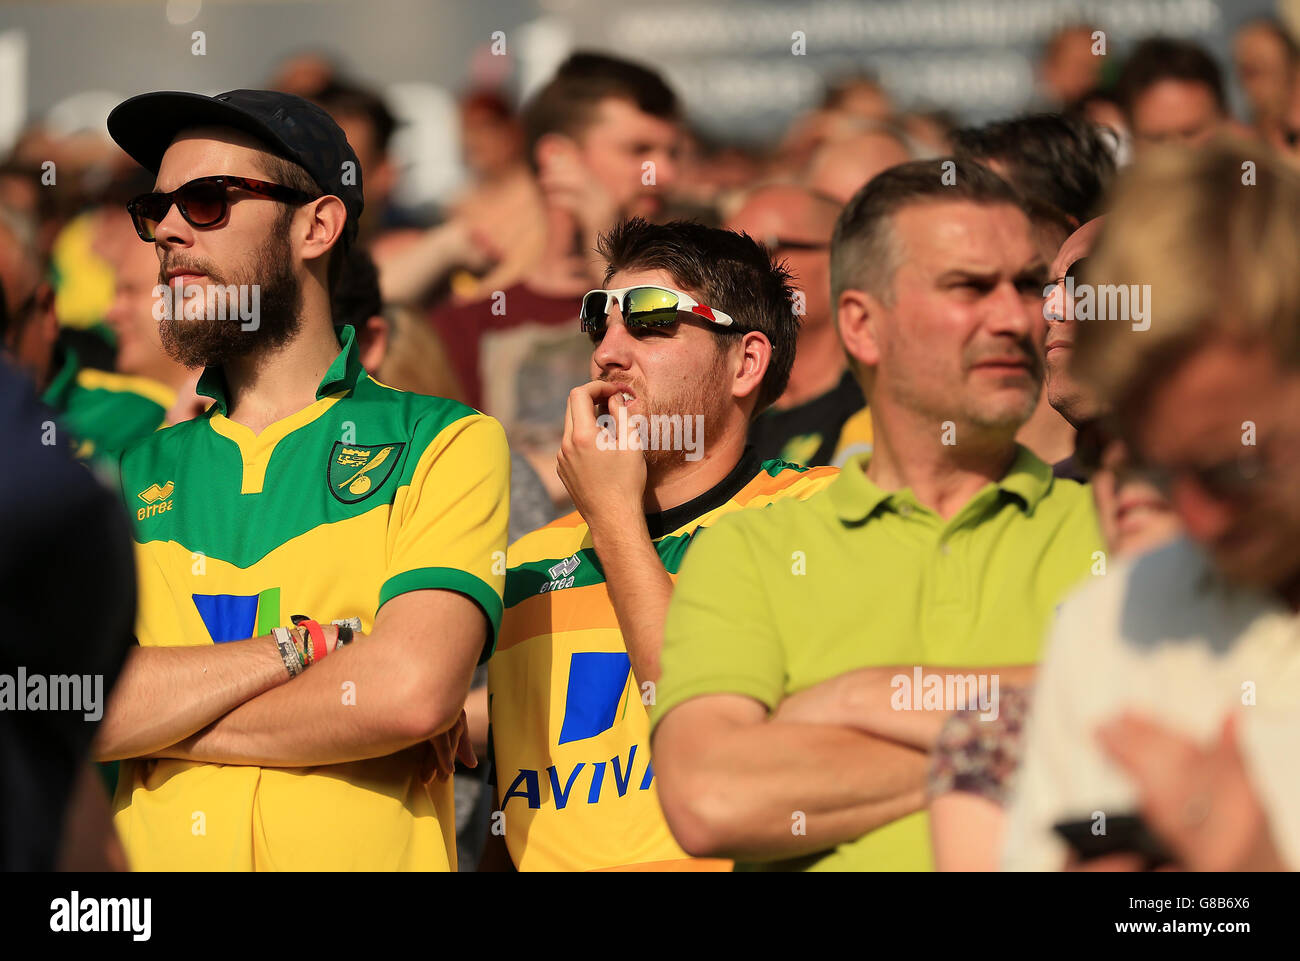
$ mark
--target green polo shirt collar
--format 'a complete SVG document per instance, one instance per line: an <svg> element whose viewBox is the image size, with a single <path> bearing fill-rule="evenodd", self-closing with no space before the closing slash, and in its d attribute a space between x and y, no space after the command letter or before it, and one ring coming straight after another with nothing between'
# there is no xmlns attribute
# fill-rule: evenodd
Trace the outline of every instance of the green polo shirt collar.
<svg viewBox="0 0 1300 961"><path fill-rule="evenodd" d="M866 476L866 469L872 453L868 452L849 460L827 490L838 517L848 525L864 522L883 504L897 509L905 505L921 509L910 489L892 492L883 490ZM974 497L950 522L956 521L989 496L1004 492L1015 497L1027 514L1031 514L1050 489L1053 481L1051 468L1024 446L1018 445L1017 455L1006 475L999 481L990 485Z"/></svg>
<svg viewBox="0 0 1300 961"><path fill-rule="evenodd" d="M345 390L353 390L358 380L364 373L359 357L359 351L354 328L348 324L335 329L340 339L341 351L329 366L316 391L316 399ZM228 415L224 376L220 367L205 368L196 386L196 393L214 400L214 409L222 415Z"/></svg>

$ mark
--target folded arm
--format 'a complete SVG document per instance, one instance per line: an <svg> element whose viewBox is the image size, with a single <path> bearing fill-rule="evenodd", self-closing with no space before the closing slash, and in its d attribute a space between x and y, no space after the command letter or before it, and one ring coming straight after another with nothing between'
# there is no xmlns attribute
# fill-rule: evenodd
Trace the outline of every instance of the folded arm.
<svg viewBox="0 0 1300 961"><path fill-rule="evenodd" d="M132 648L111 694L92 749L95 760L108 761L144 756L188 737L246 701L291 679L272 636L266 636L216 645Z"/></svg>
<svg viewBox="0 0 1300 961"><path fill-rule="evenodd" d="M371 634L310 667L290 684L275 687L243 703L190 738L156 753L163 756L213 763L287 767L325 765L391 754L447 730L459 720L476 662L482 650L488 625L482 610L466 596L445 590L419 590L396 596L381 608Z"/></svg>
<svg viewBox="0 0 1300 961"><path fill-rule="evenodd" d="M764 705L744 695L716 694L689 699L671 710L654 729L653 750L661 804L674 835L685 850L695 856L726 857L744 861L786 859L816 853L854 839L923 807L927 758L922 751L842 727L771 720Z"/></svg>
<svg viewBox="0 0 1300 961"><path fill-rule="evenodd" d="M846 726L928 752L934 748L944 724L956 712L946 702L942 708L916 707L925 703L925 692L933 685L944 691L954 690L953 679L962 679L960 690L967 709L979 709L991 719L997 716L999 692L1004 688L1029 686L1034 679L1035 665L987 667L945 667L921 665L919 687L915 665L864 668L839 675L785 699L776 713L776 719L785 721ZM980 701L980 692L987 696L987 702Z"/></svg>

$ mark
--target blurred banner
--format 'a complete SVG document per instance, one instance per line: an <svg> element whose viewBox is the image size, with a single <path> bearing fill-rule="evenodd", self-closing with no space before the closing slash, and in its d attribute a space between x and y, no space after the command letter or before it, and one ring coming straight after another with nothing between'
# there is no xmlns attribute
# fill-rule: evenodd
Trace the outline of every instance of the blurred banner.
<svg viewBox="0 0 1300 961"><path fill-rule="evenodd" d="M1014 112L1032 102L1036 88L1035 65L1045 40L1061 27L1085 24L1103 32L1106 53L1123 53L1136 38L1157 33L1197 40L1206 45L1226 64L1229 52L1222 33L1236 21L1272 11L1267 0L1105 0L1096 3L1071 0L817 0L810 2L755 2L748 0L609 5L597 0L573 0L571 12L580 42L653 61L669 73L700 127L726 137L768 139L796 112L818 101L825 78L865 70L874 73L903 109L946 108L964 119L979 120Z"/></svg>
<svg viewBox="0 0 1300 961"><path fill-rule="evenodd" d="M495 0L483 4L468 0L155 0L87 3L17 3L0 5L0 151L8 149L22 124L42 117L66 129L102 128L105 105L146 90L174 88L209 92L263 85L286 57L306 51L323 51L349 73L383 91L405 123L395 148L406 169L401 202L417 205L445 198L460 180L458 146L448 134L455 96L471 86L499 86L518 99L534 89L574 46L588 46L661 67L684 97L693 125L708 137L754 142L778 140L794 113L819 101L826 79L863 70L875 73L904 109L945 108L967 122L1013 113L1037 102L1035 66L1045 40L1061 26L1084 23L1104 32L1107 55L1124 54L1139 37L1157 33L1192 38L1206 45L1230 73L1232 32L1247 19L1276 12L1270 0L727 0Z"/></svg>

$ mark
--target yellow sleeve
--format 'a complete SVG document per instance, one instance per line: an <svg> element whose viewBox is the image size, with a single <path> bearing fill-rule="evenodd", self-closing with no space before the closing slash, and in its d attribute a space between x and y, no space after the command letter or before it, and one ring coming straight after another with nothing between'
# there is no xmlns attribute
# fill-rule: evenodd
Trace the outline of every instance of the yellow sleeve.
<svg viewBox="0 0 1300 961"><path fill-rule="evenodd" d="M439 431L417 459L409 480L404 480L395 497L389 534L389 570L380 591L379 606L396 596L413 590L442 589L460 592L479 605L491 625L483 659L494 649L503 609L510 472L509 453L503 429L495 419L477 413L456 420Z"/></svg>

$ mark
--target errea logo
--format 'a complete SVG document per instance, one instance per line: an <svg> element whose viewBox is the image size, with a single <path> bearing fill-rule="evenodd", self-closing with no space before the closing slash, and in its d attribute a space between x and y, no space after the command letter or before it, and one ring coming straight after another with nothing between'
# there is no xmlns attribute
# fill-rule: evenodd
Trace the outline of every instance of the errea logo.
<svg viewBox="0 0 1300 961"><path fill-rule="evenodd" d="M137 520L142 520L172 509L174 502L170 499L175 487L174 482L170 480L160 487L156 482L137 494L138 498L148 505L137 510Z"/></svg>
<svg viewBox="0 0 1300 961"><path fill-rule="evenodd" d="M574 586L575 579L572 575L582 563L581 558L575 554L548 568L548 573L552 580L540 587L539 594Z"/></svg>
<svg viewBox="0 0 1300 961"><path fill-rule="evenodd" d="M575 554L548 569L548 573L552 579L559 579L567 576L573 573L581 563L581 558Z"/></svg>

